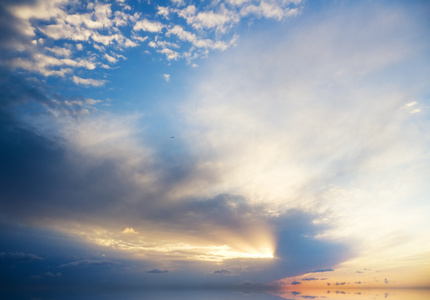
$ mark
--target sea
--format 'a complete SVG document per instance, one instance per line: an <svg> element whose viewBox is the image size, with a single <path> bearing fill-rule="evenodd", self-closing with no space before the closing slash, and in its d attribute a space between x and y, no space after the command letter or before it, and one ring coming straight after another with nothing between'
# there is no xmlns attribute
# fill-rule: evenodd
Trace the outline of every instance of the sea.
<svg viewBox="0 0 430 300"><path fill-rule="evenodd" d="M287 299L294 300L313 299L336 300L372 300L376 299L399 300L430 300L430 289L372 289L340 290L332 289L328 290L322 289L296 290L292 289L288 290L232 290L200 289L183 289L179 288L163 290L157 289L152 290L135 288L111 288L107 287L102 289L99 288L95 289L88 288L82 289L39 289L23 290L17 289L0 291L0 299L21 300L69 300L73 299L82 300L92 299L101 300L209 300L280 300Z"/></svg>

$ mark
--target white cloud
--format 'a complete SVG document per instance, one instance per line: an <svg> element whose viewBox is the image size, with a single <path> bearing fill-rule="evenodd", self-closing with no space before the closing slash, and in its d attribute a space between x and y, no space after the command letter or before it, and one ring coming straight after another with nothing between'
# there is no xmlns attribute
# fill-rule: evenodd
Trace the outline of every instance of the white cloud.
<svg viewBox="0 0 430 300"><path fill-rule="evenodd" d="M168 35L173 34L177 36L178 36L179 39L182 40L190 42L194 42L197 38L195 34L185 31L181 26L177 25L172 28L168 30Z"/></svg>
<svg viewBox="0 0 430 300"><path fill-rule="evenodd" d="M163 76L167 83L168 82L170 81L170 74L163 74Z"/></svg>
<svg viewBox="0 0 430 300"><path fill-rule="evenodd" d="M143 42L147 40L148 38L148 36L143 37L135 35L133 35L132 38L141 42Z"/></svg>
<svg viewBox="0 0 430 300"><path fill-rule="evenodd" d="M53 53L58 57L59 56L66 57L70 57L72 52L71 51L71 50L66 48L62 48L55 46L57 47L52 48L46 47L47 50Z"/></svg>
<svg viewBox="0 0 430 300"><path fill-rule="evenodd" d="M62 68L59 70L53 70L52 68L65 66L70 67L79 68L77 67L85 68L89 70L93 70L96 66L93 62L83 59L74 60L69 58L63 58L59 59L55 57L39 53L35 53L32 57L28 58L17 58L10 61L10 66L14 68L19 68L24 69L30 71L37 72L46 76L57 76L64 77L64 75L72 72L72 69L68 68Z"/></svg>
<svg viewBox="0 0 430 300"><path fill-rule="evenodd" d="M104 102L101 100L97 100L88 98L84 100L84 104L87 105L91 106L99 103Z"/></svg>
<svg viewBox="0 0 430 300"><path fill-rule="evenodd" d="M98 44L94 44L93 47L95 49L102 53L106 52L106 48L103 46Z"/></svg>
<svg viewBox="0 0 430 300"><path fill-rule="evenodd" d="M112 63L115 63L119 60L116 58L111 56L106 53L105 53L103 57L108 60L108 61Z"/></svg>
<svg viewBox="0 0 430 300"><path fill-rule="evenodd" d="M227 45L225 42L221 41L215 41L208 39L200 39L193 33L184 30L181 26L177 25L172 28L168 30L167 35L175 35L181 40L186 41L192 43L195 47L200 48L205 48L223 50L227 49L230 45L234 44L236 37L234 37Z"/></svg>
<svg viewBox="0 0 430 300"><path fill-rule="evenodd" d="M182 0L171 0L174 4L179 6L184 4L184 1Z"/></svg>
<svg viewBox="0 0 430 300"><path fill-rule="evenodd" d="M237 6L241 6L245 3L252 1L250 0L227 0L226 2L231 5Z"/></svg>
<svg viewBox="0 0 430 300"><path fill-rule="evenodd" d="M81 28L76 28L67 24L59 23L60 24L55 24L39 27L39 30L50 38L55 40L66 39L77 41L88 41L92 33L90 30L84 28L80 29Z"/></svg>
<svg viewBox="0 0 430 300"><path fill-rule="evenodd" d="M158 22L153 22L146 19L142 19L144 20L137 21L134 26L133 29L133 30L137 31L139 30L151 32L161 32L161 31L164 27L164 25Z"/></svg>
<svg viewBox="0 0 430 300"><path fill-rule="evenodd" d="M99 43L103 44L104 46L108 46L112 44L114 40L118 42L118 44L123 45L125 44L125 40L124 36L120 34L104 35L100 34L95 32L91 34L91 39L96 42Z"/></svg>
<svg viewBox="0 0 430 300"><path fill-rule="evenodd" d="M157 14L163 16L164 18L168 18L168 17L170 13L170 11L168 7L158 6L157 7Z"/></svg>
<svg viewBox="0 0 430 300"><path fill-rule="evenodd" d="M165 54L168 60L176 60L179 56L180 55L176 52L172 50L167 48L164 48L160 50L157 50L158 54L159 53Z"/></svg>
<svg viewBox="0 0 430 300"><path fill-rule="evenodd" d="M69 0L56 0L50 1L38 0L30 4L12 5L9 8L12 14L24 21L20 27L21 31L24 35L35 36L34 29L30 23L30 19L36 18L38 19L47 20L59 18L64 18L66 15L62 9L62 8Z"/></svg>
<svg viewBox="0 0 430 300"><path fill-rule="evenodd" d="M233 23L238 23L240 19L240 16L234 12L227 9L222 5L216 12L212 11L208 11L200 12L196 13L196 9L195 6L188 6L188 7L179 12L178 14L186 19L188 24L191 24L194 28L199 30L204 29L216 28L217 31L221 32L225 32L227 28L231 27Z"/></svg>
<svg viewBox="0 0 430 300"><path fill-rule="evenodd" d="M242 16L246 16L252 14L253 14L259 17L273 18L279 20L281 20L284 16L284 11L278 4L274 2L268 3L264 1L261 1L260 5L256 6L257 5L249 5L241 9L240 13Z"/></svg>
<svg viewBox="0 0 430 300"><path fill-rule="evenodd" d="M420 108L417 108L412 110L411 109L410 114L413 114L421 112L421 109Z"/></svg>
<svg viewBox="0 0 430 300"><path fill-rule="evenodd" d="M299 11L293 7L297 1L239 1L222 1L200 6L187 5L182 1L172 1L173 6L162 6L150 3L156 11L153 16L147 14L141 19L142 14L138 12L125 12L134 9L122 2L116 2L121 6L122 10L114 11L117 6L107 3L91 2L86 5L86 9L78 2L71 2L67 0L37 0L33 3L13 4L7 6L11 13L18 18L16 25L24 35L31 36L35 47L32 51L38 51L37 47L41 45L42 37L50 41L47 45L52 45L52 41L56 41L56 47L45 48L57 57L73 58L70 46L59 44L65 41L75 41L77 50L87 50L83 55L89 55L87 61L92 61L96 56L91 52L95 49L103 53L100 57L108 60L112 63L118 58L113 54L130 47L136 47L147 39L147 36L139 36L140 32L157 33L156 40L148 44L149 47L160 48L156 52L165 55L167 60L185 59L188 63L199 57L206 57L211 50L225 50L236 42L238 35L230 32L234 25L238 24L242 17L256 16L279 19L295 14ZM21 58L10 63L31 71L36 71L46 76L63 76L71 69L57 70L45 66L57 66L62 64L75 67L82 66L82 61L76 64L67 61L46 64L46 59L34 66L30 66L31 59ZM25 44L14 42L14 47L21 52L28 50ZM102 60L92 65L107 69ZM181 18L186 19L187 25L183 27L182 23ZM179 43L186 40L189 44ZM84 47L87 43L91 47ZM108 50L110 54L104 55ZM86 68L91 69L87 63ZM129 31L130 25L133 30Z"/></svg>
<svg viewBox="0 0 430 300"><path fill-rule="evenodd" d="M82 78L75 76L73 76L73 82L78 85L91 86L100 86L104 85L106 81L104 80L88 79Z"/></svg>
<svg viewBox="0 0 430 300"><path fill-rule="evenodd" d="M116 2L121 5L121 10L115 11L119 6L100 2L88 3L86 7L77 2L70 2L66 0L37 0L32 3L7 5L8 9L18 20L16 26L25 35L30 36L34 46L30 50L27 45L15 43L15 48L26 54L9 60L7 65L48 76L56 76L68 78L76 84L91 86L100 86L104 84L103 80L86 79L90 74L79 75L73 74L75 69L80 68L91 70L98 68L106 70L110 69L106 61L113 64L117 63L121 57L118 53L126 48L139 46L155 48L154 53L164 56L167 61L184 59L190 64L198 57L207 57L212 50L224 51L236 43L238 35L230 32L234 25L238 24L242 18L254 16L281 19L281 10L284 17L295 9L292 4L282 1L243 1L215 2L197 7L193 5L187 5L182 1L172 1L173 6L151 4L156 11L153 16L146 14L143 18L141 13L134 11L123 2ZM139 36L146 33L150 34L157 33L155 39L147 44L143 43L148 40L148 36ZM70 41L74 42L81 58L76 58ZM250 4L256 6L244 13ZM181 27L182 22L183 17L188 24Z"/></svg>
<svg viewBox="0 0 430 300"><path fill-rule="evenodd" d="M180 48L180 46L178 44L170 42L157 40L157 41L154 42L154 41L149 42L148 45L153 48L161 47L162 48L170 47L171 48Z"/></svg>

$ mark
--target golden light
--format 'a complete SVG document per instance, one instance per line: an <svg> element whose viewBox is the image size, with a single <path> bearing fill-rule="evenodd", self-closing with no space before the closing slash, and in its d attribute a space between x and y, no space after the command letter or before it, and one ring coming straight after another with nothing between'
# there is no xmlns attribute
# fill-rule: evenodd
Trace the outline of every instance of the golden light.
<svg viewBox="0 0 430 300"><path fill-rule="evenodd" d="M274 259L274 244L269 234L258 234L254 235L253 239L247 240L242 237L235 236L230 233L226 233L223 239L219 239L215 242L196 238L194 237L173 235L167 232L159 232L155 235L145 235L131 227L127 227L114 233L110 230L99 228L81 228L73 230L69 227L67 231L72 234L83 237L89 243L108 248L118 252L118 254L125 253L130 254L137 259L152 257L152 258L175 259L195 261L220 262L231 259Z"/></svg>

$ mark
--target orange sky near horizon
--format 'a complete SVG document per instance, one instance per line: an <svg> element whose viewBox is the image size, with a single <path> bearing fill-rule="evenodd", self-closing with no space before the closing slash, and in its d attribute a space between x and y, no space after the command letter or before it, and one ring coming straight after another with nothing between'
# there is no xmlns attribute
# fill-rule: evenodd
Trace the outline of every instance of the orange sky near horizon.
<svg viewBox="0 0 430 300"><path fill-rule="evenodd" d="M337 269L330 271L304 274L300 276L291 277L283 279L277 282L284 284L287 290L296 290L319 289L329 290L348 289L386 289L409 288L425 288L430 289L430 265L429 260L424 259L414 264L407 265L407 262L398 262L398 266L388 261L371 267L357 268L353 261L342 263Z"/></svg>
<svg viewBox="0 0 430 300"><path fill-rule="evenodd" d="M331 289L305 289L289 290L287 289L275 294L278 296L287 299L304 299L323 298L327 300L347 299L349 300L358 299L356 300L379 299L402 300L406 299L411 300L426 300L430 298L430 289L339 289L335 290Z"/></svg>

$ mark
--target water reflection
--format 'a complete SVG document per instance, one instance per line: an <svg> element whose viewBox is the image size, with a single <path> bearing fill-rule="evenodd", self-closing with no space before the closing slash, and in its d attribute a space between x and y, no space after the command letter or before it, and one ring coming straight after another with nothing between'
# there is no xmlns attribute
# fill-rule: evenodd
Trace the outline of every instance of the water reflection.
<svg viewBox="0 0 430 300"><path fill-rule="evenodd" d="M430 290L424 289L386 289L382 290L374 289L357 289L337 290L315 289L311 289L307 290L302 290L298 291L294 290L279 291L275 293L281 298L294 300L297 299L322 299L329 300L333 299L342 300L351 300L355 299L360 300L381 299L398 300L426 300L430 299Z"/></svg>
<svg viewBox="0 0 430 300"><path fill-rule="evenodd" d="M93 290L89 289L83 290L67 289L63 290L47 291L34 290L30 291L0 291L0 299L28 300L63 300L80 299L85 300L89 299L122 300L144 300L148 299L155 300L217 300L221 299L226 300L281 300L285 299L294 300L302 299L347 300L369 300L378 299L401 300L426 300L430 299L430 290L416 289L397 289L377 290L373 289L347 290L333 290L313 289L297 291L297 290L268 291L262 292L250 291L188 290L183 290L177 289L164 291L156 290L151 291L136 289L111 289Z"/></svg>

